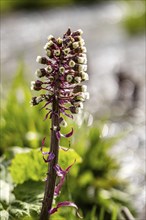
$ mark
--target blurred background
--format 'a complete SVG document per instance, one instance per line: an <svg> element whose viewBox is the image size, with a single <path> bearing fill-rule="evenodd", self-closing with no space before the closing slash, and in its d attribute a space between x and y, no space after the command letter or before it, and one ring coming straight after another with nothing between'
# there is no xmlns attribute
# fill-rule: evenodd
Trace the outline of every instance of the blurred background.
<svg viewBox="0 0 146 220"><path fill-rule="evenodd" d="M145 155L145 60L145 21L146 9L145 0L119 0L115 1L105 0L35 0L10 0L1 0L1 127L1 146L0 150L1 172L1 189L2 193L0 211L2 219L33 219L39 208L39 203L35 198L42 193L42 188L32 194L34 206L29 207L30 197L24 198L22 192L30 191L33 184L37 187L42 179L44 164L35 164L33 158L37 158L36 153L40 146L42 138L48 133L49 123L43 122L44 111L40 114L39 108L31 108L29 102L33 93L29 90L31 80L35 80L34 72L39 66L35 61L37 56L45 54L43 48L47 40L47 36L51 34L55 37L62 36L69 26L73 32L78 29L83 29L88 55L88 72L90 79L87 84L90 94L90 98L85 104L84 112L76 118L76 122L68 122L75 127L75 136L70 142L78 161L68 179L61 198L71 199L77 203L86 220L124 220L121 210L123 206L128 208L132 214L138 220L145 220L145 214ZM71 220L76 219L69 208L60 211L56 220L66 219L69 214ZM20 162L24 158L34 164L30 175L27 162L23 167ZM69 146L69 142L63 139L62 146ZM61 159L61 163L65 166L69 159ZM37 177L33 173L40 172ZM47 143L49 144L49 137Z"/></svg>

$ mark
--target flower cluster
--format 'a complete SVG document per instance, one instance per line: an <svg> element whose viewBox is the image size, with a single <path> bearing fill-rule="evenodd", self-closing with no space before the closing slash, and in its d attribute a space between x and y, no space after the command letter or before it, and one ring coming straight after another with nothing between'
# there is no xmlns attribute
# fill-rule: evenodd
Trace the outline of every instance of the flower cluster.
<svg viewBox="0 0 146 220"><path fill-rule="evenodd" d="M46 65L45 67L40 69L36 70L36 75L39 79L31 82L31 90L41 91L39 90L45 91L39 96L32 98L31 103L33 105L38 105L40 102L45 101L44 107L52 103L55 98L59 104L59 112L72 118L72 113L74 114L79 113L83 106L84 101L89 98L89 94L87 91L87 86L81 84L83 81L88 80L87 67L87 60L85 43L81 36L82 34L82 30L78 30L72 33L69 28L66 33L63 35L63 39L59 38L55 39L51 34L48 38L48 42L45 44L44 48L46 52L47 58L45 57L38 56L36 60L38 63ZM67 124L61 116L60 121L60 126L64 126ZM51 110L48 115L52 113Z"/></svg>

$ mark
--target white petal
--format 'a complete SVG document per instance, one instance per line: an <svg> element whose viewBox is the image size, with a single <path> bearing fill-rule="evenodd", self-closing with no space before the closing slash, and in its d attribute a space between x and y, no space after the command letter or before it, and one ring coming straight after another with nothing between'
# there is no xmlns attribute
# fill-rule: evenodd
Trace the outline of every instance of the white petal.
<svg viewBox="0 0 146 220"><path fill-rule="evenodd" d="M41 63L42 59L42 57L41 56L37 56L36 61L36 62Z"/></svg>

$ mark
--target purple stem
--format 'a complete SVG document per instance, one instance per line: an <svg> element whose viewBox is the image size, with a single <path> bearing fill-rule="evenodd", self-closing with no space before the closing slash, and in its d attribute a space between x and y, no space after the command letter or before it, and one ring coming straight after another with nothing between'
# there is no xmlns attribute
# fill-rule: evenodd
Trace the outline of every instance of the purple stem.
<svg viewBox="0 0 146 220"><path fill-rule="evenodd" d="M51 151L54 155L55 156L53 160L52 159L48 165L47 179L46 181L45 190L42 207L40 216L40 220L48 220L50 219L50 215L49 210L51 210L52 206L53 199L55 187L56 177L56 172L54 168L58 162L59 145L59 141L56 136L56 132L57 131L53 130L54 126L57 126L58 129L60 129L59 126L59 107L58 100L55 99L55 96L53 101L52 108L52 109L55 114L52 114L52 118L51 139L50 153Z"/></svg>

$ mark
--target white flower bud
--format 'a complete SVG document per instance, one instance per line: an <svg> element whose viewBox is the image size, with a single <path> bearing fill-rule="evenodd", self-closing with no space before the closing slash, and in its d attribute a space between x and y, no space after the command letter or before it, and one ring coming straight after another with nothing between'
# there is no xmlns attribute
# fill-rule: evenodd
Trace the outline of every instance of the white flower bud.
<svg viewBox="0 0 146 220"><path fill-rule="evenodd" d="M87 65L83 65L83 71L87 71Z"/></svg>
<svg viewBox="0 0 146 220"><path fill-rule="evenodd" d="M85 42L82 38L79 42L79 44L81 47L85 45Z"/></svg>
<svg viewBox="0 0 146 220"><path fill-rule="evenodd" d="M78 57L78 63L83 64L84 64L84 62L85 58L83 57Z"/></svg>
<svg viewBox="0 0 146 220"><path fill-rule="evenodd" d="M46 52L47 56L50 57L51 55L51 50L47 49Z"/></svg>
<svg viewBox="0 0 146 220"><path fill-rule="evenodd" d="M86 58L85 57L87 58L87 54L86 53L82 53L82 57Z"/></svg>
<svg viewBox="0 0 146 220"><path fill-rule="evenodd" d="M70 48L65 48L63 51L65 55L69 54L70 52Z"/></svg>
<svg viewBox="0 0 146 220"><path fill-rule="evenodd" d="M89 75L87 73L83 72L81 72L81 76L82 80L83 80L86 81L84 80L89 80Z"/></svg>
<svg viewBox="0 0 146 220"><path fill-rule="evenodd" d="M53 69L52 69L51 65L48 65L46 68L46 72L47 70L50 74L51 73Z"/></svg>
<svg viewBox="0 0 146 220"><path fill-rule="evenodd" d="M36 101L36 97L33 97L29 103L31 104L31 107L37 104Z"/></svg>
<svg viewBox="0 0 146 220"><path fill-rule="evenodd" d="M72 44L74 49L78 48L79 46L79 42L75 42Z"/></svg>
<svg viewBox="0 0 146 220"><path fill-rule="evenodd" d="M81 109L83 109L83 104L84 103L80 102L79 107Z"/></svg>
<svg viewBox="0 0 146 220"><path fill-rule="evenodd" d="M85 56L81 56L83 57L78 57L78 63L83 64L87 64L87 57Z"/></svg>
<svg viewBox="0 0 146 220"><path fill-rule="evenodd" d="M51 45L52 47L53 43L51 40L45 44L44 49L46 50L50 48Z"/></svg>
<svg viewBox="0 0 146 220"><path fill-rule="evenodd" d="M54 52L55 56L59 56L60 54L60 50L58 49L59 50L54 50Z"/></svg>
<svg viewBox="0 0 146 220"><path fill-rule="evenodd" d="M31 85L34 85L35 83L35 81L31 81Z"/></svg>
<svg viewBox="0 0 146 220"><path fill-rule="evenodd" d="M37 56L36 61L36 62L41 63L42 61L42 57L41 56Z"/></svg>
<svg viewBox="0 0 146 220"><path fill-rule="evenodd" d="M87 86L86 85L82 85L82 92L86 92L87 90Z"/></svg>
<svg viewBox="0 0 146 220"><path fill-rule="evenodd" d="M70 36L70 38L69 36L70 42L67 43L69 43L68 46L69 46L75 41L73 37Z"/></svg>
<svg viewBox="0 0 146 220"><path fill-rule="evenodd" d="M73 78L72 75L67 75L66 79L68 83L69 82L72 82Z"/></svg>
<svg viewBox="0 0 146 220"><path fill-rule="evenodd" d="M77 97L76 95L76 100L81 101L85 101L85 93L81 92Z"/></svg>
<svg viewBox="0 0 146 220"><path fill-rule="evenodd" d="M85 65L79 64L78 68L79 72L86 71L87 71L87 65Z"/></svg>
<svg viewBox="0 0 146 220"><path fill-rule="evenodd" d="M89 92L85 92L85 99L89 99L90 97Z"/></svg>
<svg viewBox="0 0 146 220"><path fill-rule="evenodd" d="M49 43L46 43L44 47L45 50L49 48Z"/></svg>
<svg viewBox="0 0 146 220"><path fill-rule="evenodd" d="M81 77L76 76L75 79L76 82L79 83L81 82Z"/></svg>
<svg viewBox="0 0 146 220"><path fill-rule="evenodd" d="M64 75L65 69L62 65L59 69L59 71L62 75L63 73Z"/></svg>
<svg viewBox="0 0 146 220"><path fill-rule="evenodd" d="M83 103L81 102L74 102L73 104L74 106L79 108L82 109L83 109Z"/></svg>
<svg viewBox="0 0 146 220"><path fill-rule="evenodd" d="M41 77L42 75L42 71L41 73L40 69L38 69L35 71L35 75L38 77Z"/></svg>
<svg viewBox="0 0 146 220"><path fill-rule="evenodd" d="M73 94L74 92L75 94L81 92L86 92L87 90L87 86L85 85L76 85L73 90Z"/></svg>
<svg viewBox="0 0 146 220"><path fill-rule="evenodd" d="M79 72L82 72L83 70L83 66L80 64L78 67Z"/></svg>
<svg viewBox="0 0 146 220"><path fill-rule="evenodd" d="M31 90L34 90L35 81L31 81Z"/></svg>
<svg viewBox="0 0 146 220"><path fill-rule="evenodd" d="M75 62L72 60L69 61L69 66L72 67L76 66L75 65Z"/></svg>
<svg viewBox="0 0 146 220"><path fill-rule="evenodd" d="M44 47L45 50L49 49L50 45L50 42L47 42Z"/></svg>
<svg viewBox="0 0 146 220"><path fill-rule="evenodd" d="M76 31L80 33L81 36L83 33L84 32L80 29L79 29Z"/></svg>
<svg viewBox="0 0 146 220"><path fill-rule="evenodd" d="M49 35L47 39L48 39L49 42L53 37L53 35Z"/></svg>
<svg viewBox="0 0 146 220"><path fill-rule="evenodd" d="M87 58L86 54L82 54L82 56L80 57L78 57L78 62L81 64L87 64Z"/></svg>
<svg viewBox="0 0 146 220"><path fill-rule="evenodd" d="M79 40L77 41L81 41L82 39L82 37L81 36L77 36L75 37Z"/></svg>
<svg viewBox="0 0 146 220"><path fill-rule="evenodd" d="M40 103L42 101L42 97L41 96L37 96L39 97L36 97L36 103Z"/></svg>
<svg viewBox="0 0 146 220"><path fill-rule="evenodd" d="M83 53L81 54L83 58L84 57L86 60L87 58L87 57L86 53Z"/></svg>
<svg viewBox="0 0 146 220"><path fill-rule="evenodd" d="M59 37L57 40L58 44L62 44L63 41L62 38Z"/></svg>
<svg viewBox="0 0 146 220"><path fill-rule="evenodd" d="M85 53L87 52L86 46L85 48L83 45L82 50L82 52Z"/></svg>
<svg viewBox="0 0 146 220"><path fill-rule="evenodd" d="M79 73L80 72L84 71L84 65L80 64L78 66Z"/></svg>

